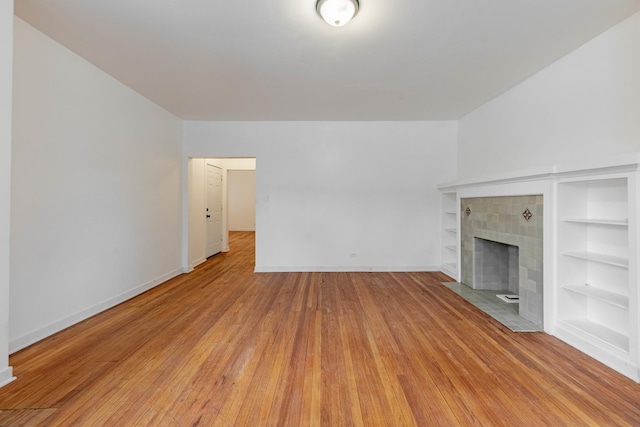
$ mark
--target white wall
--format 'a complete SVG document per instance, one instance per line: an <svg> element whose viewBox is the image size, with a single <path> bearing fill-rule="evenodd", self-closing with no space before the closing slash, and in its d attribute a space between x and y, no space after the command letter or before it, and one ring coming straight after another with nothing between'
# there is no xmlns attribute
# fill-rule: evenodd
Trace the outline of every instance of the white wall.
<svg viewBox="0 0 640 427"><path fill-rule="evenodd" d="M188 189L189 193L189 202L188 213L189 219L188 232L189 238L188 242L189 252L188 260L190 269L206 260L205 251L206 240L205 205L206 174L205 167L205 159L198 158L196 159L188 159L189 181Z"/></svg>
<svg viewBox="0 0 640 427"><path fill-rule="evenodd" d="M11 127L12 105L12 72L13 28L13 0L0 0L0 387L12 380L12 369L8 366L9 344L9 301L10 265L10 201L11 163Z"/></svg>
<svg viewBox="0 0 640 427"><path fill-rule="evenodd" d="M255 170L233 170L228 170L228 210L228 225L229 231L255 231L255 177L256 173Z"/></svg>
<svg viewBox="0 0 640 427"><path fill-rule="evenodd" d="M15 30L12 190L11 213L11 243L10 348L16 350L37 340L145 290L181 272L182 146L182 121L149 101L17 18Z"/></svg>
<svg viewBox="0 0 640 427"><path fill-rule="evenodd" d="M459 123L459 143L458 162L460 178L489 175L500 172L563 164L596 160L601 157L640 150L640 12L601 35L504 94L461 119Z"/></svg>
<svg viewBox="0 0 640 427"><path fill-rule="evenodd" d="M438 269L440 264L439 199L437 183L452 180L456 174L457 122L185 122L185 157L257 157L256 198L256 267L258 271L281 270L387 270Z"/></svg>

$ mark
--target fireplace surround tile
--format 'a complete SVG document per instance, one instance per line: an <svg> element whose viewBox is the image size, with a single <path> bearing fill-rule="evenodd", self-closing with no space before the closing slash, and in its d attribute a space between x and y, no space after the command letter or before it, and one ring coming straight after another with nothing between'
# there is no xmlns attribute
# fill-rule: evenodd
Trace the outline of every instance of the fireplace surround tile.
<svg viewBox="0 0 640 427"><path fill-rule="evenodd" d="M518 292L520 296L519 315L541 327L543 323L542 273L543 269L543 198L540 194L530 196L521 196L461 198L461 212L470 211L469 215L461 215L461 264L462 282L471 288L478 289L474 284L474 260L473 255L475 246L474 239L478 238L516 246L519 252L518 275ZM522 214L528 209L531 214L528 222Z"/></svg>

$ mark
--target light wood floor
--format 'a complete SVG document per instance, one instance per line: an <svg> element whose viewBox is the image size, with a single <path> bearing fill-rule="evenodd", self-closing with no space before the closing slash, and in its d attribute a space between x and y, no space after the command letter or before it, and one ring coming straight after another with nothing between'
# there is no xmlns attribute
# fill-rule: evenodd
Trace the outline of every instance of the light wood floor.
<svg viewBox="0 0 640 427"><path fill-rule="evenodd" d="M123 426L145 425L170 426L295 426L299 425L436 426L575 426L640 426L640 386L545 333L513 333L440 284L451 279L439 273L253 273L253 233L233 233L230 253L217 255L191 273L172 280L132 300L66 330L12 356L10 362L19 380L0 390L0 425Z"/></svg>

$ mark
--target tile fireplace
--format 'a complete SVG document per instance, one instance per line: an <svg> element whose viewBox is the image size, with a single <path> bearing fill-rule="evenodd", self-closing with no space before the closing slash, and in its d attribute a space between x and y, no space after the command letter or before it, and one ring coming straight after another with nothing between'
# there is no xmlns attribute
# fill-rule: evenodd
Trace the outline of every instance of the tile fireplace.
<svg viewBox="0 0 640 427"><path fill-rule="evenodd" d="M468 198L461 198L461 282L474 289L484 289L506 290L519 296L519 315L539 327L543 327L543 198L540 194L530 196L511 196Z"/></svg>

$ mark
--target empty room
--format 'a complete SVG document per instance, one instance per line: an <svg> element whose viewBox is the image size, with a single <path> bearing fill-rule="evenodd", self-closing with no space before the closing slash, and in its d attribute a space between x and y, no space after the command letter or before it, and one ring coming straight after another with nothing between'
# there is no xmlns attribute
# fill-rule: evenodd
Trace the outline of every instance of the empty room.
<svg viewBox="0 0 640 427"><path fill-rule="evenodd" d="M640 426L640 0L398 0L162 1L0 0L0 426L314 426L511 426Z"/></svg>

